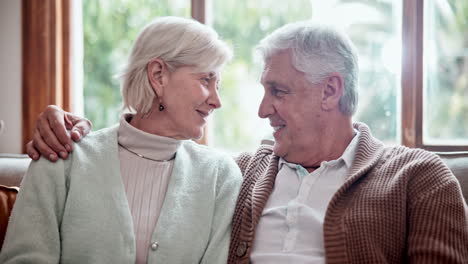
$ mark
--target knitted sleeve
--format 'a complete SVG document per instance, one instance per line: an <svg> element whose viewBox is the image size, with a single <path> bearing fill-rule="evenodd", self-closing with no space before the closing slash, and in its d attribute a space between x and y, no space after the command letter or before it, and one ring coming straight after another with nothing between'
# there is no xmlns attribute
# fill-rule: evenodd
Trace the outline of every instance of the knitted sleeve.
<svg viewBox="0 0 468 264"><path fill-rule="evenodd" d="M426 264L437 263L467 263L468 259L468 214L466 205L462 195L460 185L455 177L439 157L431 153L426 152L421 159L423 161L414 163L412 169L412 175L409 187L409 209L408 252L408 257L409 263L422 263Z"/></svg>
<svg viewBox="0 0 468 264"><path fill-rule="evenodd" d="M64 175L64 161L60 160L56 163L52 163L43 158L38 161L33 161L30 166L21 185L21 188L14 206L10 219L4 244L0 256L0 263L35 263L39 264L44 263L58 263L60 260L60 226L64 207L66 199L66 178Z"/></svg>

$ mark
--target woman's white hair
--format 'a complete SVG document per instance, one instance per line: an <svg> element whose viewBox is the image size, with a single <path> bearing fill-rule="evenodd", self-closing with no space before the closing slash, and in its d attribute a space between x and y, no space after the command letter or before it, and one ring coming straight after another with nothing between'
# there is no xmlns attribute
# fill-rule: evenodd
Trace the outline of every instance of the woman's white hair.
<svg viewBox="0 0 468 264"><path fill-rule="evenodd" d="M338 72L344 77L344 90L339 102L339 108L342 113L348 115L352 115L356 110L358 97L357 99L358 74L359 70L357 53L352 43L346 34L332 27L308 22L299 22L286 25L276 30L271 34L263 39L257 48L264 61L281 51L289 49L292 50L292 64L297 70L305 73L308 81L314 85L322 81L332 72Z"/></svg>
<svg viewBox="0 0 468 264"><path fill-rule="evenodd" d="M158 58L164 61L170 71L173 71L182 66L194 66L196 72L208 72L216 70L221 67L232 58L232 51L225 42L219 39L218 35L213 29L194 20L176 17L160 17L148 24L139 34L134 44L125 69L121 76L122 80L122 93L124 104L124 108L132 112L143 113L147 113L151 108L153 101L156 96L149 82L147 74L147 65L152 60Z"/></svg>

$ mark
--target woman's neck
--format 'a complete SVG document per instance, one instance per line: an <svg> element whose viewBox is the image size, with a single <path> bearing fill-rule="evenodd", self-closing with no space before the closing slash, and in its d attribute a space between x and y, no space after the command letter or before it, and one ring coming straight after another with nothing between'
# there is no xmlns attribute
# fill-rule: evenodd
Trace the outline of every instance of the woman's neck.
<svg viewBox="0 0 468 264"><path fill-rule="evenodd" d="M186 138L182 138L179 134L172 132L176 130L172 128L171 122L167 122L167 117L158 110L156 109L151 109L148 114L144 114L138 113L134 114L129 122L132 126L147 133L153 134L155 135L167 137L180 140Z"/></svg>

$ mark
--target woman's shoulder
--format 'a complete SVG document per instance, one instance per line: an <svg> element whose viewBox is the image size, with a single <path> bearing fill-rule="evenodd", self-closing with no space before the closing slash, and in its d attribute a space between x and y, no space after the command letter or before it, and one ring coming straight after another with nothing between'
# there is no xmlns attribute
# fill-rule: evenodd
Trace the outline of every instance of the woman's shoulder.
<svg viewBox="0 0 468 264"><path fill-rule="evenodd" d="M117 134L118 126L112 126L114 127L105 128L92 132L75 144L72 151L67 159L63 161L65 165L65 168L75 165L79 167L84 167L90 164L108 164L112 162L118 161L118 143Z"/></svg>
<svg viewBox="0 0 468 264"><path fill-rule="evenodd" d="M117 144L117 139L118 125L114 125L114 126L106 128L91 132L87 136L82 138L76 145L79 149L84 149L82 150L91 149L91 150L98 149L99 147L103 147L114 144L113 145Z"/></svg>
<svg viewBox="0 0 468 264"><path fill-rule="evenodd" d="M73 145L73 150L67 159L59 159L53 163L46 158L42 157L36 161L31 161L30 167L39 168L49 171L54 170L62 170L67 168L72 163L85 158L91 159L96 156L104 156L108 155L110 151L118 151L117 142L117 132L118 126L111 126L113 127L105 128L91 132Z"/></svg>

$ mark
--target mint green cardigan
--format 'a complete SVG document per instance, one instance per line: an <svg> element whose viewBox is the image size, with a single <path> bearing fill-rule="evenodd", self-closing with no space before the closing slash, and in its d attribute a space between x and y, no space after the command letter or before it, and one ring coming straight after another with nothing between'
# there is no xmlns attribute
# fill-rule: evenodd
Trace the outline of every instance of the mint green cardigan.
<svg viewBox="0 0 468 264"><path fill-rule="evenodd" d="M32 162L24 179L10 219L5 241L0 256L0 263L80 263L135 263L135 242L132 219L120 172L117 139L117 126L92 133L75 146L73 153L68 159L52 163L42 158L36 162ZM148 249L148 263L210 263L226 263L230 238L232 217L242 179L240 171L232 158L190 141L185 141L177 151L173 170L160 216L151 238L159 244L156 250Z"/></svg>

